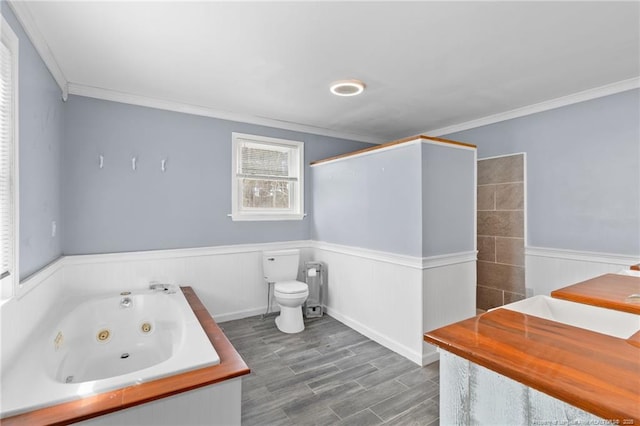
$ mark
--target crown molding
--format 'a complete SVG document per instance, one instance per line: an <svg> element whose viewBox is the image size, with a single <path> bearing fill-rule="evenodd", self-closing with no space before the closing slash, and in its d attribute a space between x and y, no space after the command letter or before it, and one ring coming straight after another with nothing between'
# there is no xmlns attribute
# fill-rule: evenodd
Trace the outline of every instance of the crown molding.
<svg viewBox="0 0 640 426"><path fill-rule="evenodd" d="M68 82L62 70L59 66L44 37L36 25L28 6L28 1L7 0L8 4L36 50L46 66L62 92L62 98L66 101L68 94Z"/></svg>
<svg viewBox="0 0 640 426"><path fill-rule="evenodd" d="M339 131L308 125L268 118L219 110L202 106L144 96L107 89L73 83L68 83L68 90L69 94L152 108L220 119L276 128L325 136L378 144L384 141L371 136Z"/></svg>
<svg viewBox="0 0 640 426"><path fill-rule="evenodd" d="M473 120L449 126L435 129L428 130L421 133L433 136L441 136L496 123L554 109L622 92L635 89L640 88L640 77L635 77L630 79L624 80L557 98L496 114Z"/></svg>
<svg viewBox="0 0 640 426"><path fill-rule="evenodd" d="M338 131L310 125L301 124L269 118L229 112L206 107L159 99L74 83L68 81L57 62L48 44L36 24L28 7L28 2L16 0L6 0L25 32L61 90L63 100L67 100L69 94L164 110L233 121L331 137L379 144L387 141L373 136Z"/></svg>

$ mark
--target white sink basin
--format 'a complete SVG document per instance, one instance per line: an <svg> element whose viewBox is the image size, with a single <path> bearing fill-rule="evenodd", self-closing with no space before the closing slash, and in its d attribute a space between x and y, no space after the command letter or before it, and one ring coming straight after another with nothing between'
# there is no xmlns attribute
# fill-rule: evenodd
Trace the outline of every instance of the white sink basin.
<svg viewBox="0 0 640 426"><path fill-rule="evenodd" d="M582 304L553 298L543 295L539 295L503 306L502 308L577 327L620 338L626 339L640 330L640 315Z"/></svg>

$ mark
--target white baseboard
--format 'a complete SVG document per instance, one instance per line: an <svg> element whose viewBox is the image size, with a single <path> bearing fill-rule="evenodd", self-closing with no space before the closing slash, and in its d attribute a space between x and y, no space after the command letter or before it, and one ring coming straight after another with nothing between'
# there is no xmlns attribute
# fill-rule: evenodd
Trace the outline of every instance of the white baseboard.
<svg viewBox="0 0 640 426"><path fill-rule="evenodd" d="M405 346L398 343L347 316L341 314L330 308L324 306L324 313L369 338L412 361L421 366L424 366L439 360L439 355L434 346L433 352L429 352L421 355L421 356ZM264 314L267 308L262 307L218 315L212 315L217 323L222 323ZM271 310L270 314L277 313L277 310Z"/></svg>
<svg viewBox="0 0 640 426"><path fill-rule="evenodd" d="M422 366L425 366L434 362L438 361L440 358L439 353L435 347L434 345L433 351L423 354L422 359Z"/></svg>
<svg viewBox="0 0 640 426"><path fill-rule="evenodd" d="M255 308L216 315L212 314L212 316L217 323L221 323L229 321L241 319L259 315L265 314L266 310L266 307L258 307L260 308ZM280 311L278 310L273 310L273 309L268 312L271 314Z"/></svg>
<svg viewBox="0 0 640 426"><path fill-rule="evenodd" d="M325 313L372 340L401 355L413 362L423 367L423 358L422 354L417 353L409 348L397 342L359 322L349 317L338 312L334 309L327 307Z"/></svg>

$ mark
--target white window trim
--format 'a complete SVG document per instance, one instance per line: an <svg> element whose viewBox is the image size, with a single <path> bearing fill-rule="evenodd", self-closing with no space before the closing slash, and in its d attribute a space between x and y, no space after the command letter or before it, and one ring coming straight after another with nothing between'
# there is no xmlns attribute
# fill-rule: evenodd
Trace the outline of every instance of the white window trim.
<svg viewBox="0 0 640 426"><path fill-rule="evenodd" d="M2 41L10 50L12 57L13 108L12 109L13 115L12 119L13 141L12 176L11 176L13 191L13 227L12 231L13 237L12 258L12 275L4 279L0 283L0 300L6 300L19 293L20 286L19 279L19 188L18 180L19 174L19 121L18 117L19 109L19 40L5 19L1 16L0 29L0 36Z"/></svg>
<svg viewBox="0 0 640 426"><path fill-rule="evenodd" d="M231 192L232 210L231 217L233 221L273 221L296 220L301 220L305 217L304 209L304 142L296 141L232 132L232 168L231 173L232 185ZM291 147L295 147L299 152L297 190L295 196L297 201L298 207L294 212L287 211L262 209L249 212L240 210L239 188L237 175L238 163L238 146L241 140L249 140L261 143Z"/></svg>

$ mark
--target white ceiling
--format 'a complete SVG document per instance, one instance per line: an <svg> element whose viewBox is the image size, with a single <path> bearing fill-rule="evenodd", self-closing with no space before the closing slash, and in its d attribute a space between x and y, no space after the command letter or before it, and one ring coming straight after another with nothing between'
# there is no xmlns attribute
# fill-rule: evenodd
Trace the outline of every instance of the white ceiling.
<svg viewBox="0 0 640 426"><path fill-rule="evenodd" d="M458 124L629 79L636 81L640 73L640 2L284 2L82 1L13 2L13 8L32 36L40 34L39 50L48 54L72 93L143 103L147 101L207 112L213 116L311 129L318 133L337 134L370 141L391 140ZM334 79L357 78L368 84L362 96L350 98L332 96L327 88Z"/></svg>

